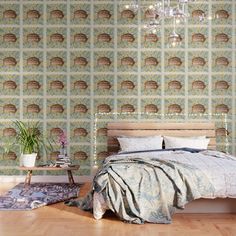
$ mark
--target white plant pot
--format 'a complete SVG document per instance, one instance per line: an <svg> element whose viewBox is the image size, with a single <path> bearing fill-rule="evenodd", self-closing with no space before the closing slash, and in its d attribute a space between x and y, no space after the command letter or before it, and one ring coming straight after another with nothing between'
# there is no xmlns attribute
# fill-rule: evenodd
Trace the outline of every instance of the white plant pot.
<svg viewBox="0 0 236 236"><path fill-rule="evenodd" d="M24 167L33 167L35 166L36 156L37 158L37 153L34 153L30 154L21 154L21 161L20 161Z"/></svg>

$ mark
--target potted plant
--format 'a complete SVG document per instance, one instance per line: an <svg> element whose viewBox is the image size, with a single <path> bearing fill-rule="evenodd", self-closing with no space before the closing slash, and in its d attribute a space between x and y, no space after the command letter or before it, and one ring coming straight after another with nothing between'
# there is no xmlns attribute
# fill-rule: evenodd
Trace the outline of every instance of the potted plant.
<svg viewBox="0 0 236 236"><path fill-rule="evenodd" d="M32 124L23 122L21 121L15 121L14 123L16 127L17 131L17 132L13 145L17 143L20 147L21 154L20 159L20 165L22 165L26 167L31 167L35 166L35 163L37 155L40 149L43 148L47 151L48 147L45 142L45 139L39 130L39 122L33 123ZM51 148L51 144L49 142L50 146Z"/></svg>

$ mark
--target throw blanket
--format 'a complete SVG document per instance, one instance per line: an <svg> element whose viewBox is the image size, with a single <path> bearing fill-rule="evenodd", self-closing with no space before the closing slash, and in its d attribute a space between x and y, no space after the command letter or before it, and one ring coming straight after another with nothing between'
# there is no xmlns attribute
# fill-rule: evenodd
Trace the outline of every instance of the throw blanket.
<svg viewBox="0 0 236 236"><path fill-rule="evenodd" d="M149 157L142 157L142 154L138 154L131 155L112 156L106 160L102 168L97 174L94 179L93 185L93 189L82 202L71 202L71 205L78 205L85 210L92 210L93 192L101 193L108 207L123 220L132 223L143 224L145 221L155 223L171 223L171 217L176 208L183 209L186 203L204 196L214 196L215 189L206 175L199 169L189 164L185 164L159 158L157 153L155 158Z"/></svg>

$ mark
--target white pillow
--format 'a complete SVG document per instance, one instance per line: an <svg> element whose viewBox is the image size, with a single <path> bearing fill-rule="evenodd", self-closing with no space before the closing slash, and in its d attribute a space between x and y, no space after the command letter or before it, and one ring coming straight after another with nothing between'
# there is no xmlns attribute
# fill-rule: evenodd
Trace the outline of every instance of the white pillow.
<svg viewBox="0 0 236 236"><path fill-rule="evenodd" d="M117 138L120 144L121 151L129 152L136 151L141 151L158 149L162 149L163 139L163 137L161 136L148 136L146 137L119 137Z"/></svg>
<svg viewBox="0 0 236 236"><path fill-rule="evenodd" d="M165 146L166 149L171 148L183 148L183 147L201 149L207 149L208 145L210 141L210 140L203 136L193 137L178 137L164 136L164 140Z"/></svg>

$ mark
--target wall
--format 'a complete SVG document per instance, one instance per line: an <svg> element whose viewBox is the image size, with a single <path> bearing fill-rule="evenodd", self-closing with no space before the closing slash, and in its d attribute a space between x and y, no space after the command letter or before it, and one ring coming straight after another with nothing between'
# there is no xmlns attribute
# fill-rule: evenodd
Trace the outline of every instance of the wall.
<svg viewBox="0 0 236 236"><path fill-rule="evenodd" d="M0 1L0 107L1 111L0 120L0 131L2 143L7 141L14 133L11 120L18 119L40 121L42 130L49 135L55 136L62 130L66 130L70 142L69 155L83 166L78 175L89 175L91 165L93 161L93 132L94 112L136 112L130 116L121 116L120 119L151 119L139 112L148 112L156 114L162 114L172 112L195 113L228 113L229 150L235 152L235 69L236 63L235 54L236 50L235 27L235 1L195 1L189 8L191 14L196 15L201 10L214 19L201 22L196 18L190 18L185 26L180 24L177 29L184 37L183 42L179 48L168 48L167 41L167 36L173 29L167 20L161 27L157 35L147 35L140 25L144 20L146 12L140 12L136 15L131 12L121 13L118 8L118 1L45 1ZM14 148L9 156L1 154L0 163L0 175L15 175L22 174L15 169L18 164L15 159L19 152L18 148ZM103 135L106 122L99 120L98 125L99 133L98 140L101 144L97 150L100 159L106 155ZM219 148L223 150L221 132L219 128L218 133ZM41 154L40 162L46 162L46 156ZM222 129L222 121L217 121L217 127ZM220 19L213 18L218 11ZM55 158L54 152L47 159ZM109 115L105 120L114 120Z"/></svg>

